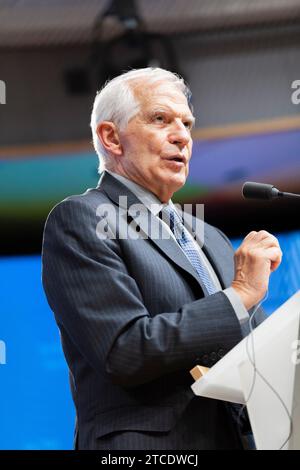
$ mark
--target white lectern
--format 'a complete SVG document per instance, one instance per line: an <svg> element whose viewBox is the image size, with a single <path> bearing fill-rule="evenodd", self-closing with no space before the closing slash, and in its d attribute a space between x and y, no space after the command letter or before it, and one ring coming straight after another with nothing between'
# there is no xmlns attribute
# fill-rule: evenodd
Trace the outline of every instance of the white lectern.
<svg viewBox="0 0 300 470"><path fill-rule="evenodd" d="M300 449L300 334L300 290L294 295L210 369L205 370L202 376L192 385L192 389L196 395L235 403L246 404L252 428L257 449L280 449L291 450ZM194 378L197 367L191 371Z"/></svg>

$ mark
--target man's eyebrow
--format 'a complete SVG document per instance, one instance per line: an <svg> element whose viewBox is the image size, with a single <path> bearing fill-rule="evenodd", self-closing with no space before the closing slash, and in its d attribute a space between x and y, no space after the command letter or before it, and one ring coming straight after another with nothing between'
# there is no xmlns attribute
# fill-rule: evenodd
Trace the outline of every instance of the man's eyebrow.
<svg viewBox="0 0 300 470"><path fill-rule="evenodd" d="M167 105L157 105L152 108L148 110L148 113L162 112L166 112L166 111L177 115L177 113L171 108ZM181 115L183 119L187 119L191 121L194 125L195 121L195 118L191 113L187 114L183 113L185 114Z"/></svg>
<svg viewBox="0 0 300 470"><path fill-rule="evenodd" d="M195 118L193 115L186 115L186 119L188 119L194 124L196 119Z"/></svg>

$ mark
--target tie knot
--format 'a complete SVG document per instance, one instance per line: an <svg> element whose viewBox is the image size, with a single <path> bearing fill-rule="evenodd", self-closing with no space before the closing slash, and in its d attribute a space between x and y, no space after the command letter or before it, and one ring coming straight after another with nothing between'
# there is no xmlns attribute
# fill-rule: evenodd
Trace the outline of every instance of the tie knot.
<svg viewBox="0 0 300 470"><path fill-rule="evenodd" d="M173 225L175 226L183 223L181 212L180 210L180 214L179 214L175 207L174 207L170 205L166 205L162 210L163 220L171 225Z"/></svg>

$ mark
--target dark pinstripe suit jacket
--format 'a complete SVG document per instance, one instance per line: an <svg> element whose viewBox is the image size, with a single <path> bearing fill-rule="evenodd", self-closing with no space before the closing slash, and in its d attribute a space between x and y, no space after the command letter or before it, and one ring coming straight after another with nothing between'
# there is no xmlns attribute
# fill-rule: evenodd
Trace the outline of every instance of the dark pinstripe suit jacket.
<svg viewBox="0 0 300 470"><path fill-rule="evenodd" d="M140 202L129 190L112 176L104 172L97 188L88 190L84 194L67 198L52 210L46 222L43 244L43 283L47 298L60 330L64 352L70 369L72 392L77 412L78 432L77 446L81 449L124 449L129 448L193 449L239 448L240 444L237 440L231 417L224 403L193 396L190 386L193 382L189 370L197 364L211 366L242 339L240 324L227 297L221 292L209 296L205 295L200 280L187 259L174 240L154 240L141 238L137 240L115 239L100 240L95 233L99 218L96 212L99 204L112 204L118 213L119 195L128 196L128 206ZM205 243L203 249L218 275L223 288L230 286L234 274L233 251L229 241L220 231L205 224ZM126 223L134 223L126 213ZM144 226L140 218L139 225L143 234ZM145 217L151 219L152 215L148 211Z"/></svg>

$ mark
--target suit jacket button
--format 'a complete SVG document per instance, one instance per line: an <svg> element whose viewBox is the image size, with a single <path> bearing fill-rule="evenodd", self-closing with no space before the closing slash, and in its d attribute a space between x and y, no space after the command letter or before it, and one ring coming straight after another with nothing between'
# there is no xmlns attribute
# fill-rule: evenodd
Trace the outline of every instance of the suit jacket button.
<svg viewBox="0 0 300 470"><path fill-rule="evenodd" d="M217 358L217 354L214 352L213 351L210 355L210 357L211 361L215 362Z"/></svg>

